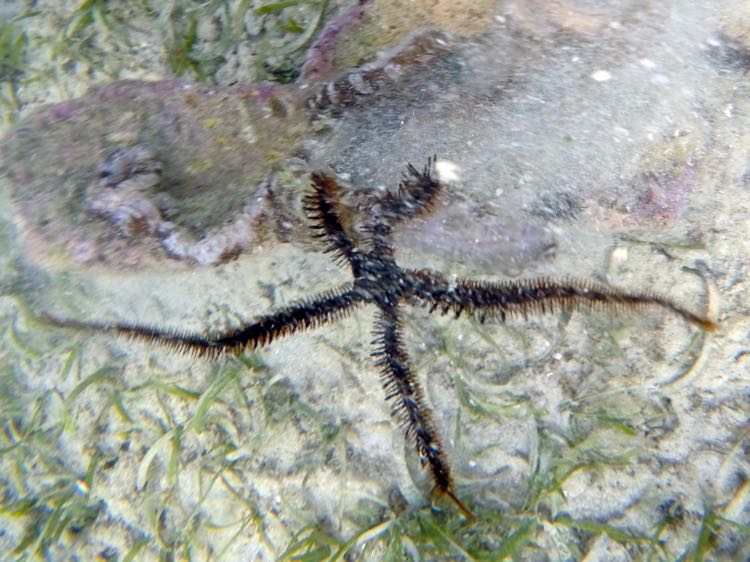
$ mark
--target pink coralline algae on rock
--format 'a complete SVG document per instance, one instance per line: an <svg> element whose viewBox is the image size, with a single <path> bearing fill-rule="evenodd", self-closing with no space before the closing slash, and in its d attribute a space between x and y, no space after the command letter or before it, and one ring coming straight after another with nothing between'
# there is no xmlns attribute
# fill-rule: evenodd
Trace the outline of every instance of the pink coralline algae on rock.
<svg viewBox="0 0 750 562"><path fill-rule="evenodd" d="M353 4L321 31L296 84L213 87L178 80L118 82L97 87L81 98L41 108L15 125L2 140L0 164L21 231L27 258L38 264L142 268L168 263L212 266L277 240L308 244L301 201L313 170L334 170L350 191L343 197L355 206L357 193L397 186L401 169L435 154L460 170L431 220L394 234L400 248L490 271L517 274L530 263L555 255L555 227L584 215L621 229L631 224L667 226L688 211L696 177L690 173L707 145L710 117L699 117L710 89L673 88L672 83L707 84L732 77L719 74L703 50L709 31L689 23L705 20L709 13L681 19L659 2L626 1L588 13L567 2L562 13L547 2L498 4L457 19L450 16L455 8L442 0L413 4L435 16L434 25L451 20L450 34L438 29L415 29L412 19L392 34L391 5L407 12L411 3L394 0L365 0ZM673 150L675 128L688 131L685 145ZM678 54L692 51L693 66L686 67ZM341 55L353 44L356 64ZM656 179L643 189L650 170ZM341 72L343 63L359 66Z"/></svg>
<svg viewBox="0 0 750 562"><path fill-rule="evenodd" d="M34 261L50 263L58 257L80 265L104 264L140 268L167 255L199 264L217 263L248 247L263 236L263 216L269 212L264 196L264 178L284 154L276 150L280 143L294 144L305 127L295 125L295 106L281 88L236 86L221 91L176 80L157 82L119 82L96 88L83 98L42 108L13 128L3 141L3 165L16 207L28 257ZM244 224L231 226L243 241L242 247L231 243L223 251L190 249L188 239L197 242L211 235L228 236L227 224L241 220Z"/></svg>
<svg viewBox="0 0 750 562"><path fill-rule="evenodd" d="M210 235L197 240L166 218L175 203L173 199L158 191L162 176L162 165L149 148L142 145L134 145L117 150L111 154L99 171L99 179L89 185L84 195L85 206L87 210L106 219L129 236L149 236L158 239L170 257L195 263L199 265L210 265L223 262L239 254L250 246L257 239L257 230L265 209L264 200L268 192L261 186L254 192L255 202L246 204L233 222Z"/></svg>
<svg viewBox="0 0 750 562"><path fill-rule="evenodd" d="M403 66L424 64L447 53L447 36L429 30L415 35L402 47L362 69L344 74L324 86L318 96L294 85L237 85L219 89L178 80L116 82L95 88L84 97L41 108L12 128L2 141L2 165L16 209L28 258L35 262L139 268L162 262L165 254L175 260L200 265L219 264L267 240L294 238L294 224L301 214L293 208L306 181L298 185L279 185L274 175L304 152L303 141L311 139L322 126L312 122L328 111L358 104L358 97L381 90L397 88L398 75L392 74L393 64Z"/></svg>

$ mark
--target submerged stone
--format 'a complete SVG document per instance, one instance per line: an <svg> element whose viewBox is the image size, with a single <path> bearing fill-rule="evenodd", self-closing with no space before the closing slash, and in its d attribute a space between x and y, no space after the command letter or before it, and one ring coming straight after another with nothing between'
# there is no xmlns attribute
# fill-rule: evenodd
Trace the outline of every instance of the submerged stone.
<svg viewBox="0 0 750 562"><path fill-rule="evenodd" d="M45 264L142 268L167 262L212 265L230 259L266 241L308 242L301 202L310 171L334 168L351 188L350 203L356 206L358 192L395 187L408 161L419 165L434 154L459 170L434 218L396 233L399 247L477 268L514 274L555 254L557 228L564 223L590 223L593 227L668 226L690 208L690 194L701 181L701 155L708 145L709 115L697 113L712 95L710 88L672 87L676 84L712 83L718 73L709 56L703 56L713 15L694 5L695 17L681 18L660 4L622 1L602 9L570 8L561 12L543 1L538 11L512 2L499 3L491 18L468 17L451 36L439 30L399 29L400 44L391 47L392 38L373 39L374 31L387 23L382 2L360 2L323 30L298 84L207 87L178 80L117 82L98 87L82 98L41 108L17 124L2 140L2 165L30 260ZM382 50L354 69L336 75L338 50L356 40ZM131 164L126 176L115 183L108 168L128 149L148 151L150 164ZM693 54L687 66L674 44Z"/></svg>
<svg viewBox="0 0 750 562"><path fill-rule="evenodd" d="M108 264L123 267L143 267L164 257L156 232L156 222L170 222L186 236L201 237L224 226L245 209L249 202L256 201L260 209L265 204L257 199L264 179L285 153L278 148L295 143L305 128L295 126L295 104L282 88L267 86L236 86L220 90L176 80L155 82L123 81L93 89L86 97L45 107L20 122L5 136L2 146L3 164L29 256L34 262L49 262L59 258L80 265ZM136 145L147 147L159 168L159 175L140 176L141 185L134 185L133 170L119 170L127 176L114 183L101 182L107 165L118 152ZM102 200L103 189L121 198L120 216L126 204L137 217L118 217L117 202Z"/></svg>

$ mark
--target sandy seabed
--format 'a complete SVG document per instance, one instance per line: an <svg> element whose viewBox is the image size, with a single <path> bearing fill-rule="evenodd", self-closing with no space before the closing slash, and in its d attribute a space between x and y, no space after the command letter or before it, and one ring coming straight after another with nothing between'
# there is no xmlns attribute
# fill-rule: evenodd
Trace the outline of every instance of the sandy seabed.
<svg viewBox="0 0 750 562"><path fill-rule="evenodd" d="M240 361L185 358L141 343L55 330L35 321L29 310L86 318L143 322L194 330L246 322L258 314L347 281L347 275L324 255L296 242L269 244L217 268L169 268L141 271L65 269L27 263L8 186L3 186L0 312L6 328L2 346L3 512L0 516L0 548L7 553L35 534L52 559L119 559L137 550L136 560L157 559L162 552L199 559L276 559L305 532L331 535L330 553L363 532L350 555L382 559L400 532L403 553L438 559L440 550L426 539L426 520L453 534L442 555L458 558L502 548L509 534L524 528L524 560L671 560L703 548L716 560L741 560L750 556L747 433L750 406L747 219L750 182L750 97L747 67L750 15L742 3L643 2L587 3L585 8L539 0L537 11L498 1L487 32L457 47L472 79L451 101L449 86L398 127L391 116L352 111L313 150L312 162L329 160L357 181L373 169L372 185L397 182L404 163L438 153L464 171L451 190L464 192L462 213L491 207L491 218L524 221L555 193L579 193L581 206L574 219L534 222L554 239L554 253L522 262L522 275L578 276L637 290L656 290L721 322L718 333L704 334L658 311L641 314L576 313L487 325L410 310L404 325L412 362L424 385L456 476L459 495L477 512L479 542L447 503L430 512L430 483L392 419L369 353L373 315L365 308L329 328L289 336ZM501 278L467 230L426 225L436 233L399 255L405 264L487 279ZM25 108L82 94L91 83L85 62L78 62L45 89L36 82L21 92ZM167 74L152 39L140 68L136 52L112 54L129 61L125 77L156 78ZM486 52L491 48L522 50L528 40L528 76ZM363 134L371 125L380 136L368 143ZM463 238L464 260L449 241ZM41 55L29 67L55 65ZM493 82L495 64L508 80ZM570 56L558 48L572 36Z"/></svg>

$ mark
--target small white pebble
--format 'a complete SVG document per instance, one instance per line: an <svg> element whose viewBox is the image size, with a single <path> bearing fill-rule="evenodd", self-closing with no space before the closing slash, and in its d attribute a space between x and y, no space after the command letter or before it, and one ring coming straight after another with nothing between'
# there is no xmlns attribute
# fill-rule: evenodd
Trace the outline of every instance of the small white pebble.
<svg viewBox="0 0 750 562"><path fill-rule="evenodd" d="M670 81L668 77L666 75L659 73L660 74L656 74L651 77L650 82L651 83L655 85L665 85L669 83Z"/></svg>
<svg viewBox="0 0 750 562"><path fill-rule="evenodd" d="M646 68L651 69L655 68L657 64L653 61L647 58L643 58L639 60L640 64Z"/></svg>
<svg viewBox="0 0 750 562"><path fill-rule="evenodd" d="M598 82L604 82L608 81L612 79L612 74L606 70L601 69L593 72L590 76L591 79Z"/></svg>
<svg viewBox="0 0 750 562"><path fill-rule="evenodd" d="M443 182L450 182L458 180L460 176L459 174L460 168L455 163L445 160L437 160L435 166L439 180Z"/></svg>
<svg viewBox="0 0 750 562"><path fill-rule="evenodd" d="M612 261L615 263L622 263L628 260L628 251L627 247L620 246L615 248L612 252Z"/></svg>
<svg viewBox="0 0 750 562"><path fill-rule="evenodd" d="M627 129L621 126L614 126L613 131L617 136L628 137L630 136L630 131Z"/></svg>

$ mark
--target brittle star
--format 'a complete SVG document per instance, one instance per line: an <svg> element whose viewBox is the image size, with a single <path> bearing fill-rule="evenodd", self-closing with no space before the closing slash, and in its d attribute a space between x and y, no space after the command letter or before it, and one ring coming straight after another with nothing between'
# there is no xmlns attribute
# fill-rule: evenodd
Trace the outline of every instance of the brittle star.
<svg viewBox="0 0 750 562"><path fill-rule="evenodd" d="M668 310L704 330L712 331L718 326L710 319L691 312L667 298L653 293L633 293L586 280L541 278L521 281L493 282L451 279L429 269L403 269L396 263L391 231L400 222L428 213L444 187L438 177L433 156L421 171L410 164L397 190L386 191L369 205L359 236L347 219L350 213L341 202L339 184L332 176L318 171L311 175L311 191L304 199L304 207L315 235L326 242L325 251L351 268L353 282L278 309L238 328L217 332L195 333L138 324L89 322L48 318L58 326L120 334L156 342L179 351L204 356L235 354L264 345L281 336L323 325L344 316L361 305L370 304L377 308L373 357L380 371L386 398L392 405L392 414L402 423L407 437L412 440L422 466L427 466L437 493L447 496L469 520L474 520L473 513L458 499L446 454L434 425L422 388L410 366L402 335L401 309L404 303L429 307L429 311L451 312L457 317L463 313L475 315L482 322L489 318L504 320L510 316L552 312L561 309L602 308L625 309L654 306Z"/></svg>

